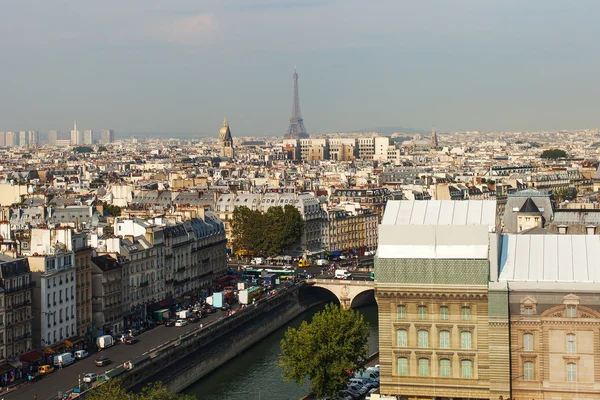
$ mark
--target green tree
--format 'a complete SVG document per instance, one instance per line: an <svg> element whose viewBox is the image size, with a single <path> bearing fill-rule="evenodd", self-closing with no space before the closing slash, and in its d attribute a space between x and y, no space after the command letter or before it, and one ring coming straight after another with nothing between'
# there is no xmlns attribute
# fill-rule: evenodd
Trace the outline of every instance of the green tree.
<svg viewBox="0 0 600 400"><path fill-rule="evenodd" d="M108 149L104 146L100 146L97 151L98 152L106 152L107 150Z"/></svg>
<svg viewBox="0 0 600 400"><path fill-rule="evenodd" d="M558 149L547 149L549 150L545 150L541 153L540 157L546 159L552 159L565 158L569 155L564 150Z"/></svg>
<svg viewBox="0 0 600 400"><path fill-rule="evenodd" d="M104 210L110 214L112 216L120 216L121 214L121 207L115 205L109 204L105 204L104 206Z"/></svg>
<svg viewBox="0 0 600 400"><path fill-rule="evenodd" d="M91 400L112 400L116 399L123 400L196 400L196 397L192 396L173 393L168 390L161 382L157 382L149 384L143 388L141 392L136 394L130 392L121 387L120 379L111 379L106 383L98 387L90 392L86 399Z"/></svg>
<svg viewBox="0 0 600 400"><path fill-rule="evenodd" d="M273 256L281 254L285 248L297 242L301 239L304 227L304 223L298 210L290 205L283 207L270 207L264 214L257 210L250 210L247 206L235 207L232 217L232 242L235 252L246 251L262 256Z"/></svg>
<svg viewBox="0 0 600 400"><path fill-rule="evenodd" d="M76 153L92 153L93 151L94 150L90 147L86 146L78 146L80 147L76 147L73 151Z"/></svg>
<svg viewBox="0 0 600 400"><path fill-rule="evenodd" d="M360 361L366 358L368 349L368 325L361 314L354 310L345 310L335 304L329 303L323 311L315 314L310 324L304 320L298 329L288 328L281 343L282 354L278 365L284 369L283 376L286 381L293 381L301 386L306 378L311 380L311 391L319 398L327 396L333 396L340 390L344 388L348 380L348 371L353 371L359 368Z"/></svg>

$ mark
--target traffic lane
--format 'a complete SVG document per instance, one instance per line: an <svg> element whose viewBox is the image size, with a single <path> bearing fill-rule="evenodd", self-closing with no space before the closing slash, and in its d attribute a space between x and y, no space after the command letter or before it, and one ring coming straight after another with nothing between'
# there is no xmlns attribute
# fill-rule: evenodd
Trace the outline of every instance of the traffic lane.
<svg viewBox="0 0 600 400"><path fill-rule="evenodd" d="M107 349L101 351L60 370L56 369L54 373L41 379L40 381L27 384L18 389L3 396L4 399L33 399L35 394L41 399L57 396L58 391L67 391L78 385L79 376L89 372L101 374L126 362L132 360L153 349L184 334L199 328L201 323L205 326L224 317L225 313L220 310L213 314L209 314L199 322L181 327L168 327L160 326L139 335L140 342L133 345L128 345L120 343ZM103 367L95 367L95 359L100 356L105 356L111 359L112 363Z"/></svg>

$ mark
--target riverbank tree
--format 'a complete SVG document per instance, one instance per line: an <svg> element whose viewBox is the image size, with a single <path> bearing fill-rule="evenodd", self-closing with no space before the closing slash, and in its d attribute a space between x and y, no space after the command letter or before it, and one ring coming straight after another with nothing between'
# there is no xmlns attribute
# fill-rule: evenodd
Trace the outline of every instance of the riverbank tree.
<svg viewBox="0 0 600 400"><path fill-rule="evenodd" d="M173 393L171 392L160 382L151 383L144 387L140 393L133 393L123 388L119 379L112 379L93 390L90 393L86 398L86 400L113 400L117 399L122 400L196 400L196 397L188 395Z"/></svg>
<svg viewBox="0 0 600 400"><path fill-rule="evenodd" d="M291 204L284 207L271 206L265 213L243 206L235 208L232 217L232 240L234 251L259 256L276 256L282 254L285 248L299 242L303 234L304 222L298 210Z"/></svg>
<svg viewBox="0 0 600 400"><path fill-rule="evenodd" d="M278 365L284 369L283 376L286 381L293 381L301 386L307 378L312 382L311 390L317 398L335 395L346 386L349 378L349 371L354 371L360 368L360 361L367 358L368 344L368 324L360 312L353 310L345 310L330 302L324 310L314 315L310 323L303 321L299 328L288 328L281 343L282 354Z"/></svg>

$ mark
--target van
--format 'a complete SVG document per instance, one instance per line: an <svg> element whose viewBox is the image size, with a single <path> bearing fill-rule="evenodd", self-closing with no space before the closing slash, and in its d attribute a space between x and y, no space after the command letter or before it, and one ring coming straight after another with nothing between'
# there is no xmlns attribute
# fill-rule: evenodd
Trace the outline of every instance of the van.
<svg viewBox="0 0 600 400"><path fill-rule="evenodd" d="M97 338L97 343L98 349L104 349L110 347L114 345L114 340L112 336L108 335L104 335Z"/></svg>
<svg viewBox="0 0 600 400"><path fill-rule="evenodd" d="M337 279L343 279L345 280L350 278L351 277L351 273L349 271L340 269L336 269L338 270L335 270L335 275L333 276Z"/></svg>
<svg viewBox="0 0 600 400"><path fill-rule="evenodd" d="M74 355L76 359L82 359L86 358L89 354L86 350L79 350L75 351Z"/></svg>
<svg viewBox="0 0 600 400"><path fill-rule="evenodd" d="M317 265L320 266L325 266L329 264L329 261L325 259L321 259L317 260Z"/></svg>
<svg viewBox="0 0 600 400"><path fill-rule="evenodd" d="M65 367L72 364L75 360L75 359L71 353L63 353L54 357L54 366L57 367Z"/></svg>
<svg viewBox="0 0 600 400"><path fill-rule="evenodd" d="M310 262L307 261L303 259L301 259L298 263L298 267L308 267L310 266Z"/></svg>

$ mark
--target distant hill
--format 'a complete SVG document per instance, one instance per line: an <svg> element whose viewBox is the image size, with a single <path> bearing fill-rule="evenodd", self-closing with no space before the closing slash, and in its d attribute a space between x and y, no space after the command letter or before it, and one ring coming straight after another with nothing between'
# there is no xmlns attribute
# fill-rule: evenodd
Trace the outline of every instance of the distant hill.
<svg viewBox="0 0 600 400"><path fill-rule="evenodd" d="M397 132L400 133L413 134L422 133L420 134L426 133L430 133L432 130L426 130L410 128L400 127L375 127L371 128L367 128L355 131L353 132L377 132L383 134L392 134Z"/></svg>

